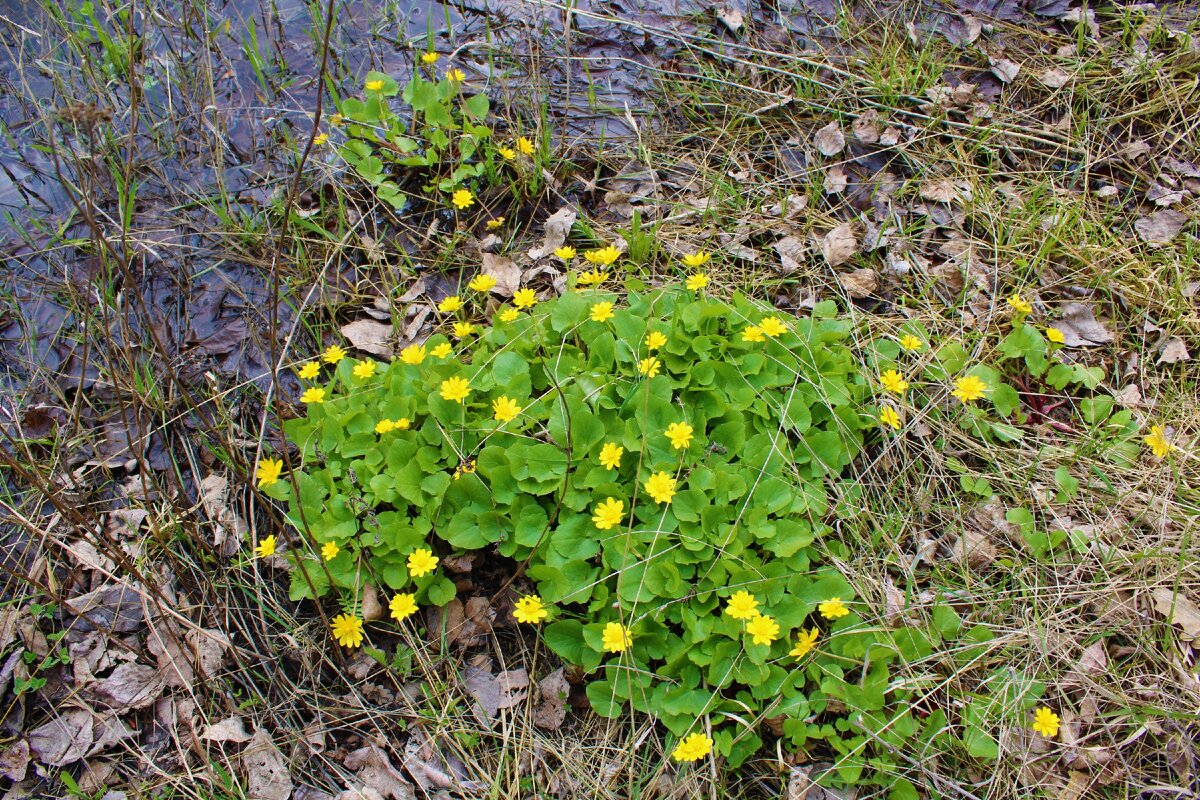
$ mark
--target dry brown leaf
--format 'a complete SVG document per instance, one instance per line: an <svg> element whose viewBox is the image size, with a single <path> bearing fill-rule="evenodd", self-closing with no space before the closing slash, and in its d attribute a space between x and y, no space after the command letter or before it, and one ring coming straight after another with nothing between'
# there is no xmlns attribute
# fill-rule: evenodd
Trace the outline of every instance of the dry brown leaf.
<svg viewBox="0 0 1200 800"><path fill-rule="evenodd" d="M213 543L221 556L230 557L240 550L248 531L248 525L228 503L228 477L217 473L212 473L203 479L199 489L201 502L207 515L214 524Z"/></svg>
<svg viewBox="0 0 1200 800"><path fill-rule="evenodd" d="M991 71L999 78L1001 82L1007 84L1012 82L1016 78L1020 71L1020 65L1010 60L1001 58L991 61Z"/></svg>
<svg viewBox="0 0 1200 800"><path fill-rule="evenodd" d="M1157 362L1159 364L1172 364L1189 361L1191 357L1187 348L1183 341L1178 337L1171 337L1166 340L1161 349Z"/></svg>
<svg viewBox="0 0 1200 800"><path fill-rule="evenodd" d="M415 794L413 786L391 762L385 752L375 745L369 745L348 753L343 762L347 768L356 772L358 781L367 789L372 789L385 800L413 800Z"/></svg>
<svg viewBox="0 0 1200 800"><path fill-rule="evenodd" d="M1142 401L1142 393L1139 386L1135 384L1130 384L1114 394L1113 397L1118 404L1124 407L1135 407L1141 405Z"/></svg>
<svg viewBox="0 0 1200 800"><path fill-rule="evenodd" d="M826 157L832 157L842 152L845 147L845 138L837 122L831 122L822 128L814 135L813 142L819 152Z"/></svg>
<svg viewBox="0 0 1200 800"><path fill-rule="evenodd" d="M504 671L492 676L489 670L475 666L467 665L465 684L468 691L477 703L476 715L482 722L490 723L496 719L500 710L510 708L524 701L527 695L526 689L529 683L528 675L525 669ZM483 716L478 713L481 709Z"/></svg>
<svg viewBox="0 0 1200 800"><path fill-rule="evenodd" d="M368 584L364 588L362 594L362 619L365 622L378 620L384 618L383 607L379 599L378 592L373 585Z"/></svg>
<svg viewBox="0 0 1200 800"><path fill-rule="evenodd" d="M1064 336L1064 345L1071 347L1087 346L1107 343L1113 340L1113 334L1097 321L1091 308L1083 304L1072 302L1062 308L1062 318L1053 324Z"/></svg>
<svg viewBox="0 0 1200 800"><path fill-rule="evenodd" d="M22 609L16 605L11 605L0 609L0 652L4 651L16 638L18 629L18 622L22 614Z"/></svg>
<svg viewBox="0 0 1200 800"><path fill-rule="evenodd" d="M878 112L872 109L860 115L854 122L852 128L855 138L866 144L873 144L879 142L880 134Z"/></svg>
<svg viewBox="0 0 1200 800"><path fill-rule="evenodd" d="M848 187L848 175L845 166L841 164L837 164L827 168L824 179L823 187L826 194L833 195L841 194Z"/></svg>
<svg viewBox="0 0 1200 800"><path fill-rule="evenodd" d="M1099 639L1084 649L1076 665L1076 669L1083 674L1092 675L1099 675L1106 671L1108 662L1104 639Z"/></svg>
<svg viewBox="0 0 1200 800"><path fill-rule="evenodd" d="M31 760L31 753L29 743L24 739L17 739L0 754L0 776L6 777L15 783L25 780L28 767Z"/></svg>
<svg viewBox="0 0 1200 800"><path fill-rule="evenodd" d="M811 251L811 247L807 242L792 236L786 236L776 242L773 246L779 256L781 274L788 275L801 270Z"/></svg>
<svg viewBox="0 0 1200 800"><path fill-rule="evenodd" d="M878 277L874 270L865 268L846 273L839 274L838 278L843 287L853 299L863 299L872 295L878 288Z"/></svg>
<svg viewBox="0 0 1200 800"><path fill-rule="evenodd" d="M926 182L921 185L919 192L921 198L931 202L949 204L961 199L971 199L970 189L961 185L949 178L943 178Z"/></svg>
<svg viewBox="0 0 1200 800"><path fill-rule="evenodd" d="M353 347L361 351L387 359L391 358L395 352L389 342L393 332L393 326L389 323L380 322L373 319L357 319L341 326L340 330L342 334Z"/></svg>
<svg viewBox="0 0 1200 800"><path fill-rule="evenodd" d="M1057 67L1052 67L1041 73L1037 78L1040 83L1048 88L1053 89L1063 88L1070 80L1070 75L1063 70Z"/></svg>
<svg viewBox="0 0 1200 800"><path fill-rule="evenodd" d="M483 253L482 258L482 273L496 279L496 284L490 291L502 297L511 298L520 287L521 279L521 270L510 258L490 253Z"/></svg>
<svg viewBox="0 0 1200 800"><path fill-rule="evenodd" d="M821 242L821 249L827 263L833 268L846 262L859 252L859 243L851 223L843 223L825 235Z"/></svg>
<svg viewBox="0 0 1200 800"><path fill-rule="evenodd" d="M1180 232L1187 221L1187 217L1183 213L1169 209L1159 211L1138 219L1134 223L1135 230L1140 238L1145 242L1153 246L1161 246L1167 244Z"/></svg>
<svg viewBox="0 0 1200 800"><path fill-rule="evenodd" d="M744 25L744 11L736 5L732 3L726 3L716 8L718 18L726 27L732 33L737 35Z"/></svg>
<svg viewBox="0 0 1200 800"><path fill-rule="evenodd" d="M566 242L571 228L577 217L577 212L569 206L565 206L552 214L545 222L543 228L545 235L543 244L528 251L528 256L534 260L539 260L550 255ZM511 296L518 286L514 286L505 296ZM497 281L501 277L496 275Z"/></svg>
<svg viewBox="0 0 1200 800"><path fill-rule="evenodd" d="M87 710L75 708L67 711L30 732L27 737L30 750L34 756L42 763L52 767L60 767L83 759L91 749L94 741L93 724L93 713Z"/></svg>
<svg viewBox="0 0 1200 800"><path fill-rule="evenodd" d="M1067 784L1060 788L1057 795L1057 800L1080 800L1084 797L1091 784L1091 779L1086 772L1074 770L1070 772Z"/></svg>
<svg viewBox="0 0 1200 800"><path fill-rule="evenodd" d="M1157 587L1151 591L1151 597L1156 611L1167 620L1183 629L1184 635L1187 639L1193 642L1200 641L1200 608L1190 599L1181 593L1177 593L1167 587Z"/></svg>
<svg viewBox="0 0 1200 800"><path fill-rule="evenodd" d="M533 722L538 727L550 730L558 730L565 720L567 714L565 705L569 692L569 685L564 676L563 668L561 667L541 680L538 685L540 701L533 713Z"/></svg>
<svg viewBox="0 0 1200 800"><path fill-rule="evenodd" d="M115 571L116 565L112 560L98 550L90 541L80 540L66 545L65 549L83 566L89 569L97 570L106 574L110 574Z"/></svg>
<svg viewBox="0 0 1200 800"><path fill-rule="evenodd" d="M138 663L125 663L115 668L111 674L91 687L90 691L117 711L142 708L153 704L166 687L166 678L158 669Z"/></svg>
<svg viewBox="0 0 1200 800"><path fill-rule="evenodd" d="M219 743L243 743L251 740L251 735L245 729L243 717L233 716L205 727L200 734L201 740Z"/></svg>
<svg viewBox="0 0 1200 800"><path fill-rule="evenodd" d="M252 800L287 800L292 793L293 785L285 759L268 734L261 728L255 732L247 744L241 758L243 769L246 774L248 797Z"/></svg>

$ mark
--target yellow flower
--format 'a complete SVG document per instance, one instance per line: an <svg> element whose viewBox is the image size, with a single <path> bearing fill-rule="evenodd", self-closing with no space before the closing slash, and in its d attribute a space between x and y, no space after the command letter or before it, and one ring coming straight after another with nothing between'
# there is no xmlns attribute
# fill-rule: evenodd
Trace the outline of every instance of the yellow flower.
<svg viewBox="0 0 1200 800"><path fill-rule="evenodd" d="M321 551L324 560L329 561L335 558L341 550L335 542L327 542L322 546Z"/></svg>
<svg viewBox="0 0 1200 800"><path fill-rule="evenodd" d="M441 397L445 400L455 402L462 404L464 400L468 397L471 391L468 381L460 377L455 376L442 382L440 387Z"/></svg>
<svg viewBox="0 0 1200 800"><path fill-rule="evenodd" d="M1053 343L1062 344L1065 342L1065 337L1062 331L1054 327L1048 327L1045 332L1047 340Z"/></svg>
<svg viewBox="0 0 1200 800"><path fill-rule="evenodd" d="M517 309L509 308L500 312L498 316L501 322L506 323L510 323L516 320L520 316L520 312Z"/></svg>
<svg viewBox="0 0 1200 800"><path fill-rule="evenodd" d="M801 659L814 649L816 642L821 632L815 627L808 632L801 630L797 637L796 644L788 654L797 659Z"/></svg>
<svg viewBox="0 0 1200 800"><path fill-rule="evenodd" d="M301 402L308 404L319 404L324 402L326 393L324 388L314 387L309 387L300 397Z"/></svg>
<svg viewBox="0 0 1200 800"><path fill-rule="evenodd" d="M528 288L516 290L513 296L513 304L518 309L524 309L531 308L538 302L535 290Z"/></svg>
<svg viewBox="0 0 1200 800"><path fill-rule="evenodd" d="M463 305L462 299L457 295L453 295L445 298L438 304L438 310L445 313L453 313L461 309Z"/></svg>
<svg viewBox="0 0 1200 800"><path fill-rule="evenodd" d="M353 376L360 379L368 379L376 374L377 364L373 361L362 361L354 365L352 372Z"/></svg>
<svg viewBox="0 0 1200 800"><path fill-rule="evenodd" d="M658 331L652 331L647 335L646 346L649 351L653 351L662 347L668 342L667 337L662 333Z"/></svg>
<svg viewBox="0 0 1200 800"><path fill-rule="evenodd" d="M710 281L706 273L701 272L692 275L687 278L685 282L686 289L693 291L700 291L707 287Z"/></svg>
<svg viewBox="0 0 1200 800"><path fill-rule="evenodd" d="M661 366L660 360L653 356L640 360L638 367L639 373L651 378L657 375Z"/></svg>
<svg viewBox="0 0 1200 800"><path fill-rule="evenodd" d="M336 364L342 360L347 354L343 348L337 345L331 345L322 353L322 359L327 363L332 364Z"/></svg>
<svg viewBox="0 0 1200 800"><path fill-rule="evenodd" d="M340 645L350 648L360 647L364 639L363 630L363 621L357 617L345 614L341 614L334 617L331 625L333 637Z"/></svg>
<svg viewBox="0 0 1200 800"><path fill-rule="evenodd" d="M602 646L605 651L611 653L620 653L632 646L632 639L630 629L622 624L614 622L608 622L602 632Z"/></svg>
<svg viewBox="0 0 1200 800"><path fill-rule="evenodd" d="M419 578L433 571L438 564L440 559L432 554L431 550L427 548L418 548L409 555L407 561L407 565L410 575L415 578Z"/></svg>
<svg viewBox="0 0 1200 800"><path fill-rule="evenodd" d="M614 498L608 498L596 506L592 519L598 530L607 530L617 525L622 521L624 514L623 502Z"/></svg>
<svg viewBox="0 0 1200 800"><path fill-rule="evenodd" d="M667 473L660 471L650 476L645 485L645 489L658 504L669 504L675 494L676 480Z"/></svg>
<svg viewBox="0 0 1200 800"><path fill-rule="evenodd" d="M376 423L374 429L377 434L385 434L395 430L396 426L395 422L390 419L385 418Z"/></svg>
<svg viewBox="0 0 1200 800"><path fill-rule="evenodd" d="M762 329L758 326L752 326L754 325L745 327L742 333L742 340L746 342L763 342L765 339Z"/></svg>
<svg viewBox="0 0 1200 800"><path fill-rule="evenodd" d="M889 406L883 406L880 411L879 418L881 425L887 426L897 430L901 427L901 420L896 410Z"/></svg>
<svg viewBox="0 0 1200 800"><path fill-rule="evenodd" d="M613 244L606 247L585 252L584 257L590 263L602 266L608 266L614 263L620 258L621 253Z"/></svg>
<svg viewBox="0 0 1200 800"><path fill-rule="evenodd" d="M920 350L923 346L922 340L913 334L907 334L899 339L899 345L906 351L912 352Z"/></svg>
<svg viewBox="0 0 1200 800"><path fill-rule="evenodd" d="M516 153L511 147L502 146L497 148L497 152L506 160L514 160Z"/></svg>
<svg viewBox="0 0 1200 800"><path fill-rule="evenodd" d="M1151 426L1151 432L1143 440L1147 446L1149 446L1156 457L1161 459L1165 457L1177 447L1172 443L1167 441L1164 428L1160 425L1155 424Z"/></svg>
<svg viewBox="0 0 1200 800"><path fill-rule="evenodd" d="M462 83L465 79L465 74L461 69L455 68L447 69L446 76L448 80Z"/></svg>
<svg viewBox="0 0 1200 800"><path fill-rule="evenodd" d="M520 598L514 605L513 616L519 623L536 624L547 618L548 614L545 604L538 595L527 595Z"/></svg>
<svg viewBox="0 0 1200 800"><path fill-rule="evenodd" d="M618 469L620 465L620 461L624 451L622 446L612 442L608 442L603 446L599 456L600 461L603 466L608 469Z"/></svg>
<svg viewBox="0 0 1200 800"><path fill-rule="evenodd" d="M1016 313L1024 315L1031 313L1033 309L1030 303L1017 292L1015 292L1007 298L1007 303Z"/></svg>
<svg viewBox="0 0 1200 800"><path fill-rule="evenodd" d="M762 320L759 326L765 336L774 338L788 331L787 324L775 317L767 317Z"/></svg>
<svg viewBox="0 0 1200 800"><path fill-rule="evenodd" d="M395 421L395 430L408 430L411 424L410 420L406 416Z"/></svg>
<svg viewBox="0 0 1200 800"><path fill-rule="evenodd" d="M501 423L505 423L517 417L523 408L514 400L505 396L501 396L493 401L492 407L494 412L494 418Z"/></svg>
<svg viewBox="0 0 1200 800"><path fill-rule="evenodd" d="M850 614L850 611L842 600L838 597L834 597L820 603L818 609L821 615L828 620L835 620Z"/></svg>
<svg viewBox="0 0 1200 800"><path fill-rule="evenodd" d="M671 442L674 449L679 450L688 447L693 436L693 428L690 424L686 423L671 423L666 430L665 434Z"/></svg>
<svg viewBox="0 0 1200 800"><path fill-rule="evenodd" d="M901 395L909 388L909 384L898 371L894 370L885 371L880 377L880 383L886 391L899 395Z"/></svg>
<svg viewBox="0 0 1200 800"><path fill-rule="evenodd" d="M484 224L487 230L495 230L501 227L504 223L506 219L503 215L499 217L488 221Z"/></svg>
<svg viewBox="0 0 1200 800"><path fill-rule="evenodd" d="M255 550L256 557L264 558L272 555L276 552L277 542L277 537L274 535L270 535L261 540Z"/></svg>
<svg viewBox="0 0 1200 800"><path fill-rule="evenodd" d="M426 357L426 348L422 345L410 345L402 349L400 356L403 363L410 365L420 365Z"/></svg>
<svg viewBox="0 0 1200 800"><path fill-rule="evenodd" d="M421 55L421 61L425 64L434 64L440 59L440 54L435 52L426 52Z"/></svg>
<svg viewBox="0 0 1200 800"><path fill-rule="evenodd" d="M262 489L278 482L283 470L283 462L279 460L266 458L260 461L256 471L256 477L258 481L258 488Z"/></svg>
<svg viewBox="0 0 1200 800"><path fill-rule="evenodd" d="M394 596L389 603L390 612L390 616L397 621L402 621L418 611L418 607L415 600L415 594L411 593L402 593Z"/></svg>
<svg viewBox="0 0 1200 800"><path fill-rule="evenodd" d="M468 286L471 290L481 292L488 292L497 285L497 279L491 275L481 274L476 276L469 282Z"/></svg>
<svg viewBox="0 0 1200 800"><path fill-rule="evenodd" d="M614 314L613 309L613 303L608 301L596 303L591 306L589 317L593 321L602 323L613 318Z"/></svg>
<svg viewBox="0 0 1200 800"><path fill-rule="evenodd" d="M672 759L681 762L689 762L696 761L707 756L711 751L713 741L703 733L695 732L682 739L672 753Z"/></svg>
<svg viewBox="0 0 1200 800"><path fill-rule="evenodd" d="M744 590L739 590L730 597L724 611L726 615L739 620L751 619L760 613L758 609L759 601L751 594Z"/></svg>
<svg viewBox="0 0 1200 800"><path fill-rule="evenodd" d="M558 258L564 261L569 261L576 257L577 253L576 249L571 246L566 245L556 248L552 253Z"/></svg>
<svg viewBox="0 0 1200 800"><path fill-rule="evenodd" d="M746 625L746 632L751 635L753 644L760 645L769 645L779 637L780 626L771 616L759 615L752 618Z"/></svg>
<svg viewBox="0 0 1200 800"><path fill-rule="evenodd" d="M474 197L470 190L464 188L455 191L452 195L452 203L458 210L465 210L475 203Z"/></svg>
<svg viewBox="0 0 1200 800"><path fill-rule="evenodd" d="M310 380L317 378L320 373L320 365L315 361L310 361L303 366L298 372L299 377L303 379Z"/></svg>
<svg viewBox="0 0 1200 800"><path fill-rule="evenodd" d="M322 132L314 137L313 142L314 146L319 146L323 145L327 142L329 137L327 133Z"/></svg>
<svg viewBox="0 0 1200 800"><path fill-rule="evenodd" d="M1053 739L1058 736L1061 721L1059 716L1052 710L1047 707L1043 706L1036 709L1034 722L1031 728L1037 733L1047 738Z"/></svg>
<svg viewBox="0 0 1200 800"><path fill-rule="evenodd" d="M468 322L456 322L453 327L453 333L457 338L462 339L471 336L474 331L474 325Z"/></svg>
<svg viewBox="0 0 1200 800"><path fill-rule="evenodd" d="M607 280L609 273L598 269L582 272L578 280L578 285L585 286L597 286Z"/></svg>
<svg viewBox="0 0 1200 800"><path fill-rule="evenodd" d="M698 251L694 253L684 255L682 259L686 266L694 269L702 266L708 262L711 258L711 254L705 251ZM702 288L707 284L707 278L705 278L704 283L698 287L688 286L687 289Z"/></svg>
<svg viewBox="0 0 1200 800"><path fill-rule="evenodd" d="M329 121L330 125L335 126L339 126L343 124L344 120L344 116L339 113L335 113L330 116Z"/></svg>
<svg viewBox="0 0 1200 800"><path fill-rule="evenodd" d="M533 155L536 149L533 142L529 138L522 136L517 139L516 142L517 149L523 154L529 156Z"/></svg>
<svg viewBox="0 0 1200 800"><path fill-rule="evenodd" d="M367 91L379 91L383 89L385 81L377 79L365 82L364 87Z"/></svg>
<svg viewBox="0 0 1200 800"><path fill-rule="evenodd" d="M957 379L955 383L956 388L951 394L965 404L972 402L983 397L985 393L989 388L983 380L976 376L970 375Z"/></svg>
<svg viewBox="0 0 1200 800"><path fill-rule="evenodd" d="M448 342L444 342L434 347L430 354L437 358L447 358L452 352L452 345Z"/></svg>

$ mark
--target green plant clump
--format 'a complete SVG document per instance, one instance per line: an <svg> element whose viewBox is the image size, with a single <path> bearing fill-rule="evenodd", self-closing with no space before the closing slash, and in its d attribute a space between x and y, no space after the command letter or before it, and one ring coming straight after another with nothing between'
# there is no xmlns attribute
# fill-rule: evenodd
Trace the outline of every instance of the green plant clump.
<svg viewBox="0 0 1200 800"><path fill-rule="evenodd" d="M273 481L265 492L287 503L289 517L309 546L290 550L296 600L336 589L355 599L366 582L409 596L419 604L443 605L455 597L455 585L420 550L444 558L475 551L510 559L548 608L543 640L559 655L592 676L586 691L597 714L614 716L629 708L657 716L674 735L711 748L737 766L761 747L768 727L797 748L816 749L835 763L827 781L880 784L897 797L915 797L889 752L922 737L929 746L948 729L942 711L915 719L908 690L892 683L892 665L927 658L941 639L959 636L958 615L944 606L930 630L881 630L845 578L821 556L833 485L879 427L871 377L864 375L849 344L851 327L830 302L818 304L810 317L782 321L741 297L728 302L676 287L618 296L595 289L573 291L520 312L508 307L475 342L456 351L440 333L387 365L341 359L324 379L311 364L308 415L288 421L285 432L302 450L303 464L290 480Z"/></svg>

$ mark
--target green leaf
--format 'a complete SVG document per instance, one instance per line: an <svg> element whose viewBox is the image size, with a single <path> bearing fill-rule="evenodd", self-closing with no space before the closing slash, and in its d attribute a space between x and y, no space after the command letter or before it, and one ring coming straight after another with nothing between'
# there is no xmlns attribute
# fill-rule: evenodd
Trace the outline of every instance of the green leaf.
<svg viewBox="0 0 1200 800"><path fill-rule="evenodd" d="M480 93L469 98L463 102L463 106L464 112L475 120L481 122L486 119L489 109L489 101L486 94Z"/></svg>

